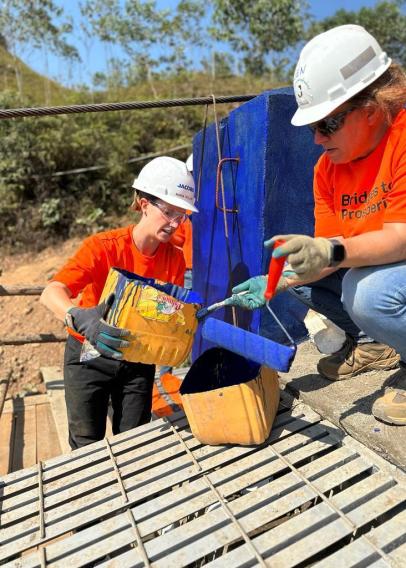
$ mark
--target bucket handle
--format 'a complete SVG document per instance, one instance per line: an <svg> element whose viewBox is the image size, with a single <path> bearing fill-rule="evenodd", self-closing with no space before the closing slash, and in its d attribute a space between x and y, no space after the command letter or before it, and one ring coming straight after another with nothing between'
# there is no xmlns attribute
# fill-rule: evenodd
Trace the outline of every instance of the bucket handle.
<svg viewBox="0 0 406 568"><path fill-rule="evenodd" d="M237 157L230 157L226 158L222 158L218 163L217 168L216 182L215 193L215 207L224 213L238 213L238 209L232 209L224 207L224 202L222 207L220 204L219 201L219 193L220 183L222 176L222 168L224 163L230 161L239 163L240 159ZM223 191L223 200L224 198L224 189Z"/></svg>

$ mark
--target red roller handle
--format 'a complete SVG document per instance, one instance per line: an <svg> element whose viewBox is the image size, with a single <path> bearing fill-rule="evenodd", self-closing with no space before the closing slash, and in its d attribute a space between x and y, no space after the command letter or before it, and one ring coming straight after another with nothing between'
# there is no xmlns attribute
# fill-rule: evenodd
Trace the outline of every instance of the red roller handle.
<svg viewBox="0 0 406 568"><path fill-rule="evenodd" d="M267 300L271 299L274 295L277 284L281 276L285 262L287 256L283 256L278 258L272 256L270 261L268 274L267 287L264 295ZM274 244L274 249L281 245L286 241L282 240L276 240Z"/></svg>

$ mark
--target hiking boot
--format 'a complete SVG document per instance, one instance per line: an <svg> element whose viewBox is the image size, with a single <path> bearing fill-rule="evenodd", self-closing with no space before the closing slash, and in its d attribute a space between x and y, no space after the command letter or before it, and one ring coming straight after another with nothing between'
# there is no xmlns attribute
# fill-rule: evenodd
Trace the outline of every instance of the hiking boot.
<svg viewBox="0 0 406 568"><path fill-rule="evenodd" d="M348 337L341 350L336 353L321 359L317 366L317 370L321 375L330 380L342 380L349 379L359 374L372 370L389 370L397 367L399 362L399 356L394 349L384 344L374 342L358 344L352 338Z"/></svg>
<svg viewBox="0 0 406 568"><path fill-rule="evenodd" d="M385 390L385 394L376 400L372 408L372 413L374 417L386 423L394 425L406 425L406 372L404 369L404 365L401 361L400 364L403 369L394 375L391 379L389 383L391 386Z"/></svg>

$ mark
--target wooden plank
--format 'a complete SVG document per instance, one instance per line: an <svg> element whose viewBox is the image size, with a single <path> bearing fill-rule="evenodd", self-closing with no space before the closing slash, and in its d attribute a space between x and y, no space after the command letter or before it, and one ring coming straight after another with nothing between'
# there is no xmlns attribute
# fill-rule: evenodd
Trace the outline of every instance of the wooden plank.
<svg viewBox="0 0 406 568"><path fill-rule="evenodd" d="M20 286L12 285L8 285L2 284L4 285L0 285L0 296L4 296L27 295L40 295L44 289L44 286L30 285L24 285Z"/></svg>
<svg viewBox="0 0 406 568"><path fill-rule="evenodd" d="M55 366L53 367L41 367L40 371L42 375L47 391L54 421L56 426L60 447L63 454L69 453L71 450L68 439L69 439L69 433L65 397L64 384L62 371L60 367Z"/></svg>
<svg viewBox="0 0 406 568"><path fill-rule="evenodd" d="M42 404L48 404L48 399L47 395L35 394L36 395L31 395L20 398L9 399L5 403L4 407L3 412L16 412L22 410L28 406Z"/></svg>
<svg viewBox="0 0 406 568"><path fill-rule="evenodd" d="M56 428L60 447L63 454L71 453L71 450L68 439L69 439L69 432L68 428L67 415L64 392L55 390L49 393L49 398L52 414Z"/></svg>
<svg viewBox="0 0 406 568"><path fill-rule="evenodd" d="M7 337L0 337L0 345L22 345L36 343L43 343L62 342L66 342L66 334L41 333L37 334L28 336L14 337L9 336Z"/></svg>
<svg viewBox="0 0 406 568"><path fill-rule="evenodd" d="M0 475L5 475L9 473L11 469L14 440L14 424L15 420L14 413L10 412L4 412L0 417Z"/></svg>
<svg viewBox="0 0 406 568"><path fill-rule="evenodd" d="M59 441L59 439L51 408L49 404L36 405L37 421L37 461L45 461L62 453Z"/></svg>
<svg viewBox="0 0 406 568"><path fill-rule="evenodd" d="M113 436L112 426L113 418L113 409L111 403L111 401L109 401L107 418L106 425L105 437L110 438Z"/></svg>
<svg viewBox="0 0 406 568"><path fill-rule="evenodd" d="M24 412L23 433L23 456L22 467L25 468L29 467L37 463L37 434L36 411L36 406L26 407Z"/></svg>

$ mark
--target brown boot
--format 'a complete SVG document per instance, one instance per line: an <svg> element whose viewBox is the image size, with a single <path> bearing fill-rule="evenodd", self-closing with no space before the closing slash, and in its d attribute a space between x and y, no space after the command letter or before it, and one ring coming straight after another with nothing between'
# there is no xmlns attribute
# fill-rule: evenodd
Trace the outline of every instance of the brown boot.
<svg viewBox="0 0 406 568"><path fill-rule="evenodd" d="M376 400L372 408L372 412L374 417L386 423L396 425L406 425L406 372L404 368L392 377L390 381L391 386L385 390L385 394Z"/></svg>
<svg viewBox="0 0 406 568"><path fill-rule="evenodd" d="M374 342L370 343L357 344L353 339L348 337L342 349L336 353L321 359L317 366L318 371L321 375L330 380L343 380L351 378L359 374L372 370L389 370L398 366L399 356L395 350L384 344Z"/></svg>

